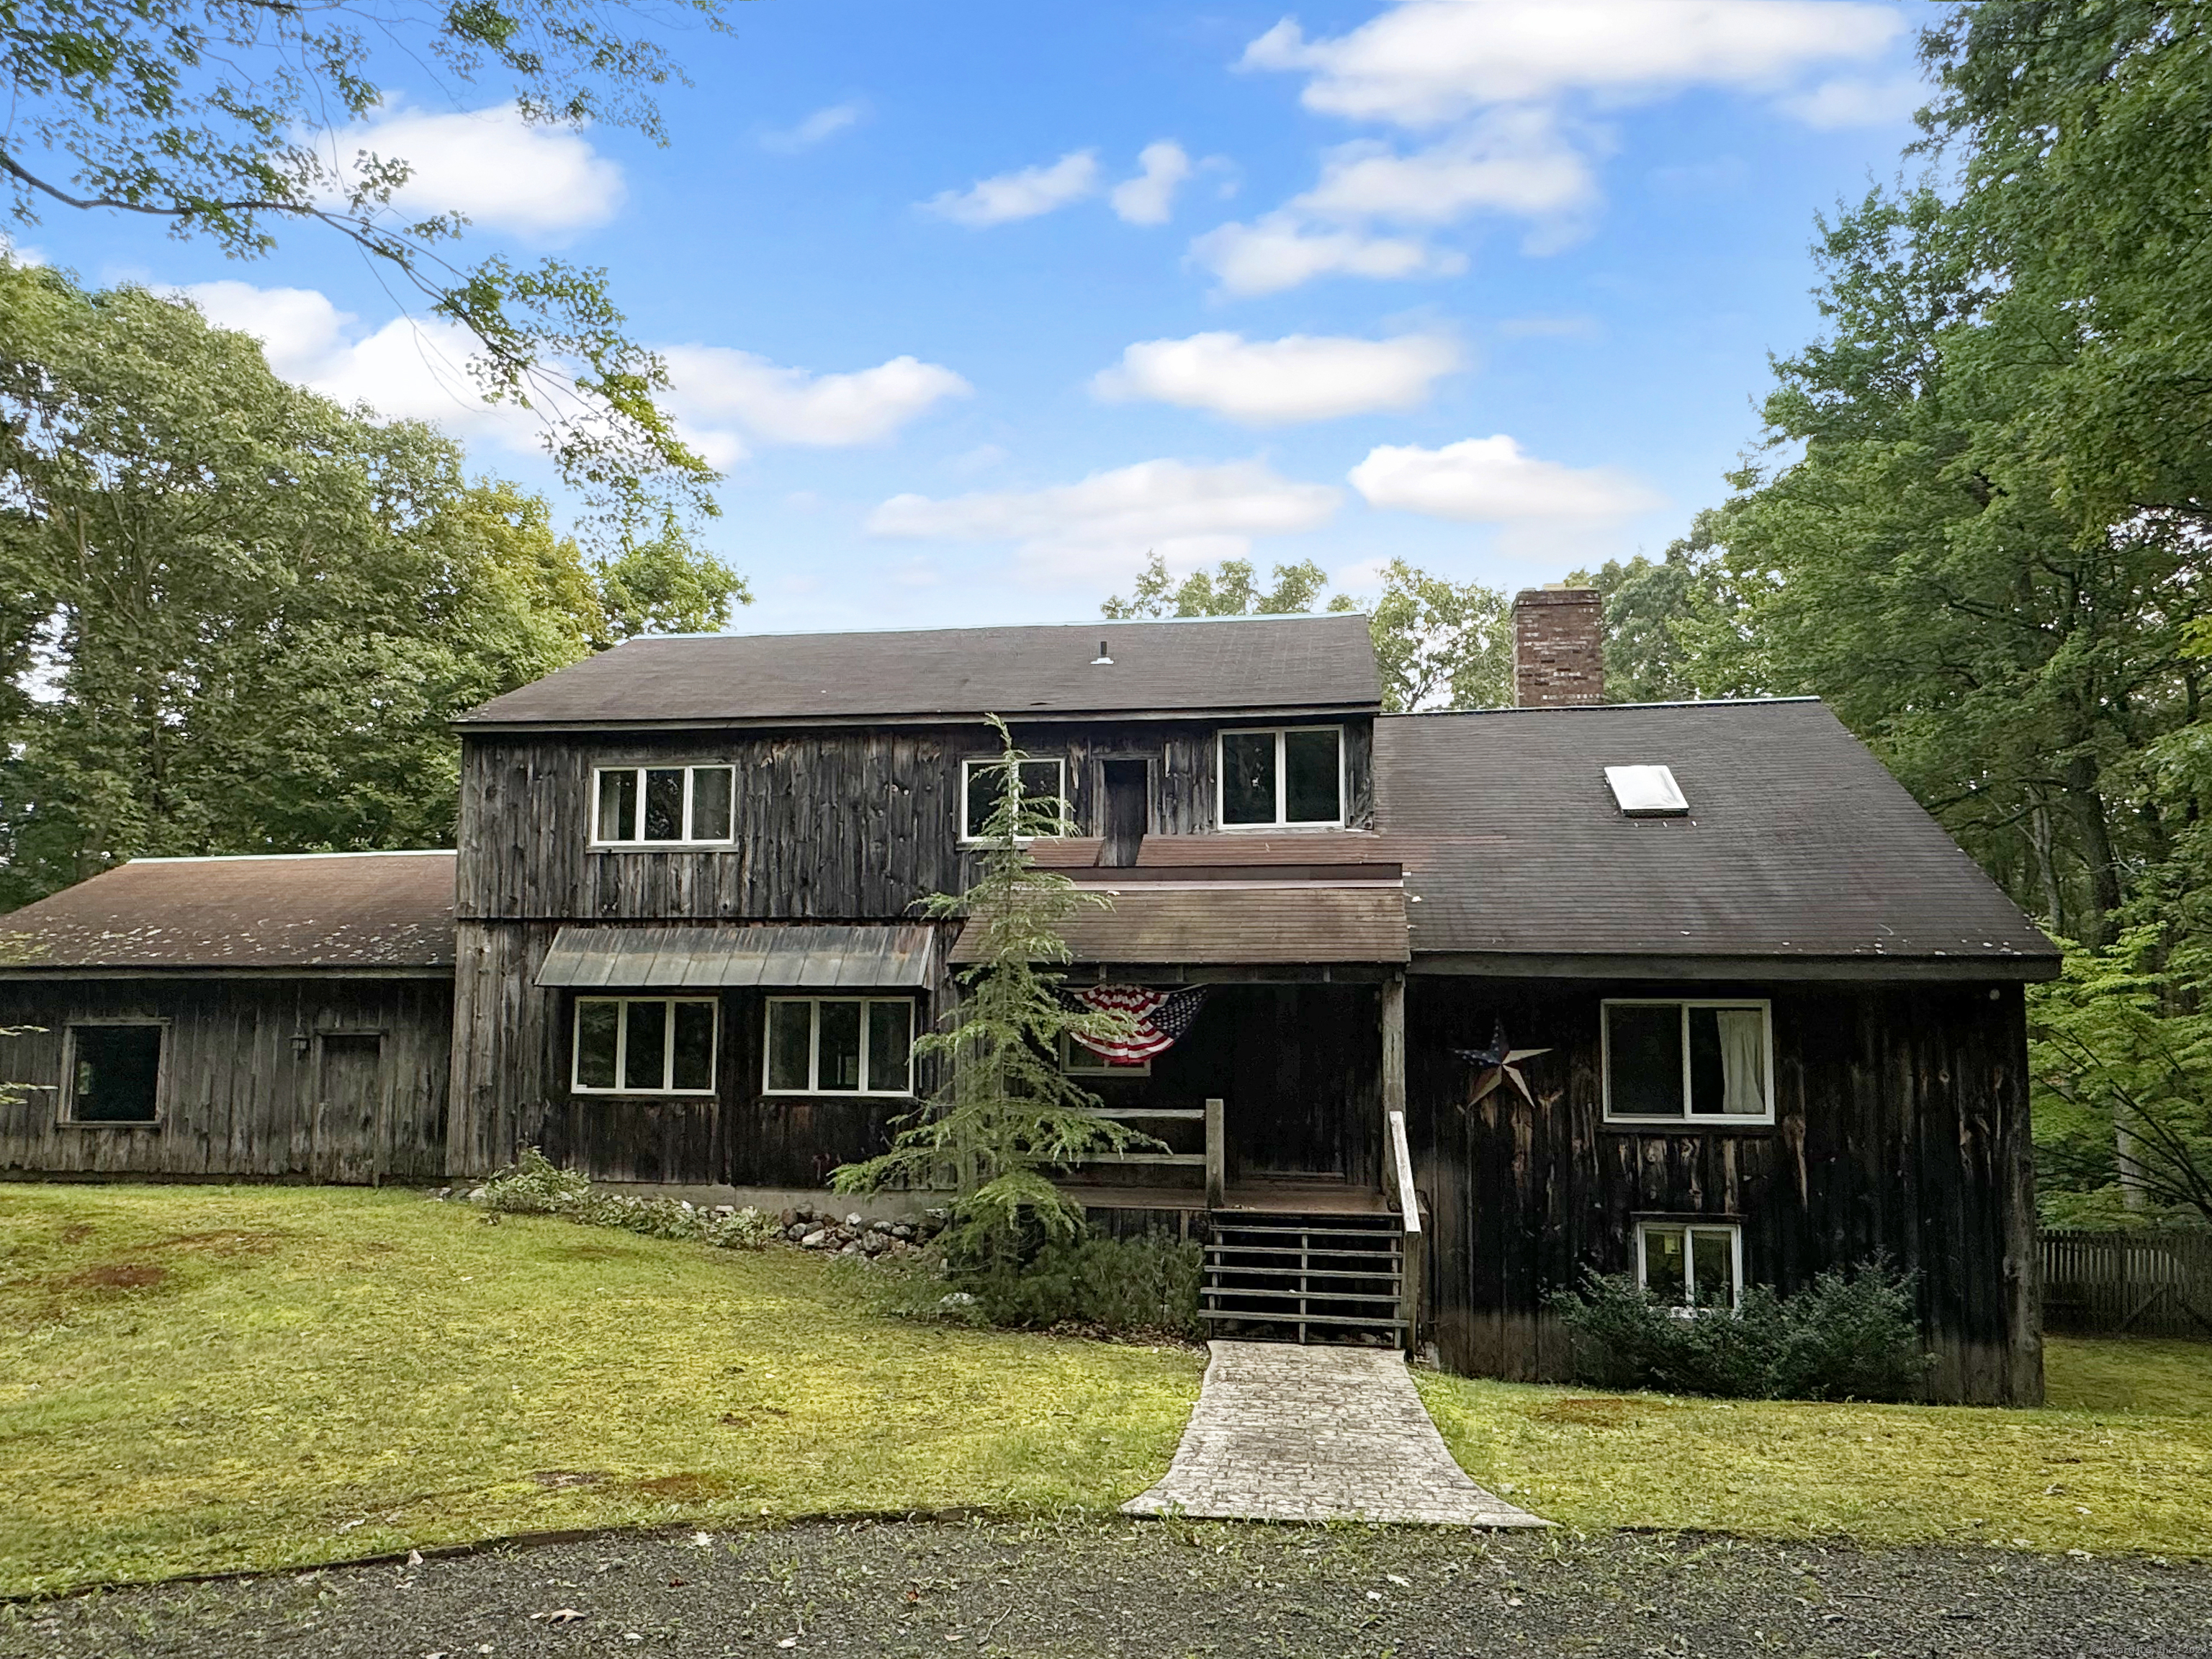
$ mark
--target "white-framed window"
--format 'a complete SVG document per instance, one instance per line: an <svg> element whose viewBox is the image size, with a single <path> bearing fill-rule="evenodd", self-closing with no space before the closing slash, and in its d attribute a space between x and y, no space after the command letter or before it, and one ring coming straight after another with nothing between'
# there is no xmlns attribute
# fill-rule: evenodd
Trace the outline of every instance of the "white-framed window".
<svg viewBox="0 0 2212 1659"><path fill-rule="evenodd" d="M965 844L985 840L989 819L1002 793L1003 775L1001 760L977 757L961 762L959 819L959 839ZM1024 804L1050 810L1054 802L1059 803L1055 816L1066 822L1071 815L1066 784L1066 763L1062 757L1031 758L1018 763Z"/></svg>
<svg viewBox="0 0 2212 1659"><path fill-rule="evenodd" d="M829 1093L903 1097L911 1093L914 1001L909 998L822 997L772 997L767 1001L763 1089L770 1095Z"/></svg>
<svg viewBox="0 0 2212 1659"><path fill-rule="evenodd" d="M1127 1062L1115 1061L1100 1054L1063 1031L1060 1037L1060 1068L1065 1075L1124 1078L1146 1077L1152 1073L1151 1059Z"/></svg>
<svg viewBox="0 0 2212 1659"><path fill-rule="evenodd" d="M167 1022L158 1020L96 1020L70 1024L64 1030L64 1079L59 1105L63 1123L100 1127L147 1127L159 1124L166 1056Z"/></svg>
<svg viewBox="0 0 2212 1659"><path fill-rule="evenodd" d="M1610 999L1601 1005L1602 1084L1606 1121L1655 1123L1770 1124L1774 1121L1771 1007L1764 999Z"/></svg>
<svg viewBox="0 0 2212 1659"><path fill-rule="evenodd" d="M579 1093L710 1095L714 1092L719 1005L714 997L579 997L575 1003L571 1089Z"/></svg>
<svg viewBox="0 0 2212 1659"><path fill-rule="evenodd" d="M1735 1308L1741 1300L1743 1279L1741 1226L1734 1223L1668 1220L1640 1221L1637 1230L1637 1276L1638 1285L1661 1302L1687 1310L1704 1308Z"/></svg>
<svg viewBox="0 0 2212 1659"><path fill-rule="evenodd" d="M1223 731L1218 738L1218 818L1222 828L1230 830L1296 827L1339 827L1343 823L1345 793L1343 731L1338 726L1304 726L1257 730Z"/></svg>
<svg viewBox="0 0 2212 1659"><path fill-rule="evenodd" d="M728 843L734 836L734 767L725 765L603 766L596 769L592 842L596 846L674 844L710 845Z"/></svg>

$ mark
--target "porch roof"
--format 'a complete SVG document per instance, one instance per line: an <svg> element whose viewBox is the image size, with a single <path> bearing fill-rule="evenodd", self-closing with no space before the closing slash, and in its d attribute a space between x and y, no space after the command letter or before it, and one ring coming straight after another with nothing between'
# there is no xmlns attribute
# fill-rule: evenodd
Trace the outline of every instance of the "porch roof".
<svg viewBox="0 0 2212 1659"><path fill-rule="evenodd" d="M1084 908L1059 928L1077 963L1236 964L1406 963L1410 958L1404 890L1398 881L1241 880L1152 881L1121 885L1103 879L1082 884L1112 898L1111 908ZM969 928L951 953L955 965L980 960L978 930Z"/></svg>
<svg viewBox="0 0 2212 1659"><path fill-rule="evenodd" d="M927 927L753 924L654 927L573 926L562 927L534 981L545 988L677 990L758 987L805 989L926 989L932 979L933 933Z"/></svg>

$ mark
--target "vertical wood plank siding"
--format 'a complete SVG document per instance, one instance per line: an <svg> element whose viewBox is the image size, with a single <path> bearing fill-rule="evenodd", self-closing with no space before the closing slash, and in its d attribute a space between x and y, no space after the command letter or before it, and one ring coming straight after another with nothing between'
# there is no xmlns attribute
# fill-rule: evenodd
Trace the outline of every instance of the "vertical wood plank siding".
<svg viewBox="0 0 2212 1659"><path fill-rule="evenodd" d="M1929 1387L1933 1399L2025 1405L2042 1398L2041 1346L2022 995L2019 986L1909 988L1718 988L1698 994L1771 996L1774 1009L1777 1121L1771 1127L1615 1128L1601 1123L1599 1003L1605 994L1665 994L1662 988L1414 977L1409 987L1409 1116L1421 1187L1434 1205L1431 1309L1444 1364L1453 1370L1527 1380L1565 1377L1571 1361L1565 1334L1547 1307L1551 1291L1575 1285L1585 1270L1632 1272L1638 1218L1711 1217L1741 1224L1747 1279L1794 1291L1820 1272L1882 1253L1917 1274L1923 1324L1936 1360ZM1528 1066L1534 1107L1508 1086L1469 1109L1470 1074L1448 1048L1482 1046L1499 1018L1516 1045L1553 1050Z"/></svg>
<svg viewBox="0 0 2212 1659"><path fill-rule="evenodd" d="M453 999L445 980L300 979L147 979L0 982L0 1025L45 1028L0 1041L0 1079L34 1085L23 1101L0 1106L0 1172L286 1179L352 1182L434 1180L446 1172ZM76 1020L166 1020L158 1127L65 1126L58 1121L65 1027ZM324 1071L318 1033L380 1033L374 1097L330 1102L319 1098Z"/></svg>
<svg viewBox="0 0 2212 1659"><path fill-rule="evenodd" d="M742 921L909 921L920 896L965 887L974 860L957 847L961 761L994 754L988 727L952 724L791 732L702 732L641 735L471 735L465 740L459 863L453 1154L456 1170L481 1175L534 1144L603 1179L815 1187L835 1165L882 1148L902 1102L761 1096L761 999L732 993L723 998L723 1048L715 1100L571 1096L568 1088L570 999L532 982L561 924ZM1103 811L1104 762L1139 757L1152 762L1153 833L1199 834L1216 827L1216 722L1017 723L1016 741L1037 757L1063 757L1077 825L1095 832ZM591 849L593 769L604 764L733 763L738 775L737 838L722 850ZM1348 810L1371 817L1371 723L1345 723ZM918 1020L934 1020L951 1002L949 977L925 996ZM1280 1069L1281 1055L1262 1043L1253 1053Z"/></svg>

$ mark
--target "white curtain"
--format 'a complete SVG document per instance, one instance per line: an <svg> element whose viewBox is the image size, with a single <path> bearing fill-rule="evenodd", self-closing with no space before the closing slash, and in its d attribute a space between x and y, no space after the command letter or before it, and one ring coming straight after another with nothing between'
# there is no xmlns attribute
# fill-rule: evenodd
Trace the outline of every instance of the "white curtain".
<svg viewBox="0 0 2212 1659"><path fill-rule="evenodd" d="M1759 1009L1722 1009L1716 1012L1723 1074L1723 1114L1762 1115L1765 1111L1764 1016Z"/></svg>

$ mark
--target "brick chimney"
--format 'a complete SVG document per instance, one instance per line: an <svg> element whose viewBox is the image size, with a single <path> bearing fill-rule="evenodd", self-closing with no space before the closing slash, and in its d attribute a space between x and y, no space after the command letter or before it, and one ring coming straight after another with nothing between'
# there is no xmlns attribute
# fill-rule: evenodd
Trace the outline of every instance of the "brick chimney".
<svg viewBox="0 0 2212 1659"><path fill-rule="evenodd" d="M1557 584L1519 592L1513 605L1515 706L1548 707L1603 702L1601 602L1596 590Z"/></svg>

